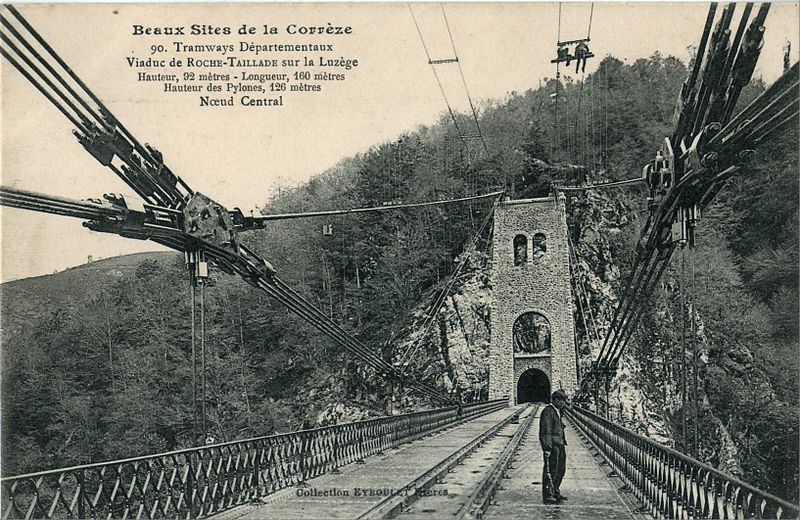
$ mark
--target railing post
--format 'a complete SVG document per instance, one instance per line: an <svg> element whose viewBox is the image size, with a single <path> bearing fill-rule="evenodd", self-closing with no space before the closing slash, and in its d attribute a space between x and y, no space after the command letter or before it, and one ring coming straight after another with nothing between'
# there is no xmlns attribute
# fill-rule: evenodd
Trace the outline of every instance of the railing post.
<svg viewBox="0 0 800 520"><path fill-rule="evenodd" d="M250 498L254 498L260 495L260 475L259 466L261 458L260 454L262 450L261 443L257 441L254 442L253 465L253 481L252 486L253 490L252 495Z"/></svg>
<svg viewBox="0 0 800 520"><path fill-rule="evenodd" d="M80 470L78 473L78 484L79 488L78 495L78 509L77 514L80 519L86 518L84 507L85 489L85 470Z"/></svg>
<svg viewBox="0 0 800 520"><path fill-rule="evenodd" d="M185 456L187 457L188 469L185 486L186 499L185 502L190 518L196 516L194 515L193 498L193 488L194 490L193 481L194 477L193 462L193 455L190 453Z"/></svg>

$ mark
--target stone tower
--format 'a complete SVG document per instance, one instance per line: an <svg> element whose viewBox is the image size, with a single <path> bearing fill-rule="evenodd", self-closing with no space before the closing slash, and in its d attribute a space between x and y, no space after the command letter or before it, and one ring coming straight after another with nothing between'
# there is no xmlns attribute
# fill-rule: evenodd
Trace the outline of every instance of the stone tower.
<svg viewBox="0 0 800 520"><path fill-rule="evenodd" d="M494 217L491 325L491 340L489 366L489 398L493 399L508 396L511 405L531 401L547 401L550 393L560 387L571 397L577 389L576 347L575 343L566 220L563 195L557 202L551 198L506 201L498 206Z"/></svg>

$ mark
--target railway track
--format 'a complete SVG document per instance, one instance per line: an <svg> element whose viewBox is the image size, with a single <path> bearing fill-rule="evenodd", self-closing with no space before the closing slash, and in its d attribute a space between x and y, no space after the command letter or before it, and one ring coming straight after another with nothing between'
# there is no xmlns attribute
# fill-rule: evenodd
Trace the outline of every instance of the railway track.
<svg viewBox="0 0 800 520"><path fill-rule="evenodd" d="M359 519L392 518L402 514L402 519L427 518L448 518L461 519L480 518L490 505L515 454L529 430L540 404L527 406L499 423L433 467L419 474L397 495L385 498L360 515Z"/></svg>

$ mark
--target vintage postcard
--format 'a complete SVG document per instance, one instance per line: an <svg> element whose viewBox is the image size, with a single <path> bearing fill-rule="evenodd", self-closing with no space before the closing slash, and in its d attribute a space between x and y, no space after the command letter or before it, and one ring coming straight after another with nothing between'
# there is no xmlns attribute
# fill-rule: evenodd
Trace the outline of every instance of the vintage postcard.
<svg viewBox="0 0 800 520"><path fill-rule="evenodd" d="M0 332L2 416L0 514L4 518L384 518L581 518L798 517L800 498L798 163L798 64L800 8L796 3L331 3L112 3L10 4L0 7Z"/></svg>

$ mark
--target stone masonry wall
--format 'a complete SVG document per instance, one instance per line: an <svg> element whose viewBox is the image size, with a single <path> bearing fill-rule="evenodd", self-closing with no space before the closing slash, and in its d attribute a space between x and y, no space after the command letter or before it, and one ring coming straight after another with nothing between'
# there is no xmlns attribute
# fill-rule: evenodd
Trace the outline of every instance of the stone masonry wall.
<svg viewBox="0 0 800 520"><path fill-rule="evenodd" d="M561 388L571 397L576 390L577 376L566 220L563 199L558 204L552 199L528 199L504 202L498 206L494 220L491 325L491 342L489 358L489 398L493 399L508 396L511 405L516 403L517 380L527 368L540 368L550 377L551 391ZM518 317L531 310L546 317L550 324L551 336L551 349L538 355L514 355L512 328ZM514 265L513 239L521 233L527 237L528 249L527 262L518 266ZM533 237L538 232L546 235L546 253L533 259Z"/></svg>

